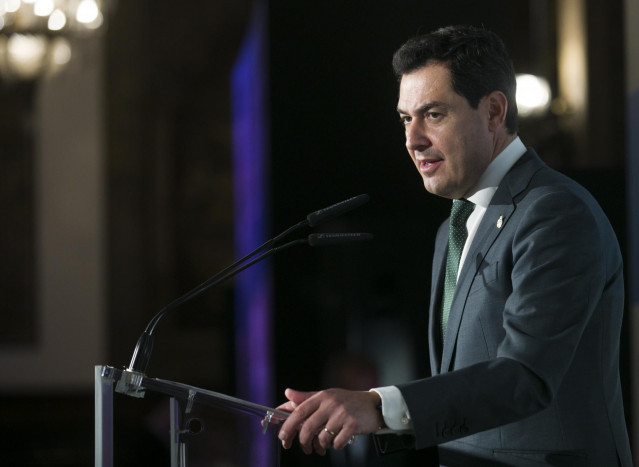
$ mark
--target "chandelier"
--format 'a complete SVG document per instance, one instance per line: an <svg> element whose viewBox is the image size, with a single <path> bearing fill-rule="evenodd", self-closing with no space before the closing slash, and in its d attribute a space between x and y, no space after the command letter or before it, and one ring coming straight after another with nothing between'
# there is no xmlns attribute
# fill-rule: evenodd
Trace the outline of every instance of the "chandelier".
<svg viewBox="0 0 639 467"><path fill-rule="evenodd" d="M0 0L0 78L7 81L34 80L52 75L60 71L71 59L71 45L70 38L92 33L102 25L104 0Z"/></svg>

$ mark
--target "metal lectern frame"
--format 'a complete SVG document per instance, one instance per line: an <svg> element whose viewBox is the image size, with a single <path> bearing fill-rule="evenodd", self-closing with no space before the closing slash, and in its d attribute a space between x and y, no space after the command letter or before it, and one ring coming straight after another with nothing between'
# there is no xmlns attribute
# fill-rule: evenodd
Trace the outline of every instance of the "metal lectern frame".
<svg viewBox="0 0 639 467"><path fill-rule="evenodd" d="M114 391L138 398L143 398L147 390L170 397L170 443L171 467L187 467L187 444L183 435L190 428L183 425L195 403L211 407L216 407L234 412L255 415L265 420L263 430L265 434L273 415L280 420L288 417L288 413L216 392L176 382L148 377L144 375L108 366L95 366L95 467L113 467L113 427Z"/></svg>

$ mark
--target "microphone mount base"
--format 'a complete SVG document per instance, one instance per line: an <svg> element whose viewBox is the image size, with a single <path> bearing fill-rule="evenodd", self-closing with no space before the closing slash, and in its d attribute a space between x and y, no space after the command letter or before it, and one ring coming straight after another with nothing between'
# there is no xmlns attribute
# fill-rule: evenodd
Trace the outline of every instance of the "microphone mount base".
<svg viewBox="0 0 639 467"><path fill-rule="evenodd" d="M115 392L122 393L132 397L140 398L144 398L145 394L145 390L142 386L142 382L145 375L143 373L133 370L127 369L123 371L121 376L116 385Z"/></svg>

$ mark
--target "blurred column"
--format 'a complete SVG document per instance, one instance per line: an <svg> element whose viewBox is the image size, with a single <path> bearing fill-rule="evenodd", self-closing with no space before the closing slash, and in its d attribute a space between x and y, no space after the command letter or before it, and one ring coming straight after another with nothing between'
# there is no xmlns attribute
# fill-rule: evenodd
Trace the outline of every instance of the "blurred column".
<svg viewBox="0 0 639 467"><path fill-rule="evenodd" d="M577 154L583 154L587 151L586 122L588 111L588 68L585 0L564 0L557 2L557 40L559 97L566 106L566 112L563 117L563 124L573 138L576 146L573 151Z"/></svg>
<svg viewBox="0 0 639 467"><path fill-rule="evenodd" d="M100 34L73 43L74 59L67 69L49 80L37 84L34 113L34 150L36 275L33 291L36 297L38 345L21 348L8 349L0 354L0 373L8 375L2 387L31 391L56 390L91 390L93 386L93 365L105 363L104 261L103 215L104 211L102 100L102 39Z"/></svg>
<svg viewBox="0 0 639 467"><path fill-rule="evenodd" d="M628 218L629 258L625 261L628 263L629 277L626 282L629 290L631 334L632 355L631 360L633 401L629 401L633 409L633 431L630 435L635 459L639 456L639 374L637 370L639 366L639 182L639 116L639 31L636 26L639 22L639 3L635 0L625 0L625 29L627 120L627 185L627 214Z"/></svg>
<svg viewBox="0 0 639 467"><path fill-rule="evenodd" d="M572 155L568 165L576 169L622 169L625 161L624 141L619 135L625 123L625 117L620 108L624 100L623 91L623 68L624 64L623 49L623 6L621 1L603 2L595 0L562 0L557 2L557 26L558 83L560 100L563 104L561 123L571 138Z"/></svg>

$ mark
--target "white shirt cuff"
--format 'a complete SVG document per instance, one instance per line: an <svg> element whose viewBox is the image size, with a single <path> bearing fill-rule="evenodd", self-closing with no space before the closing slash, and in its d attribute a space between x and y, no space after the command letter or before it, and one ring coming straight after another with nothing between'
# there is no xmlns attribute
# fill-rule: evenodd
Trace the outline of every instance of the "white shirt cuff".
<svg viewBox="0 0 639 467"><path fill-rule="evenodd" d="M395 386L388 386L384 387L374 388L370 390L378 393L382 401L382 414L386 426L392 430L401 431L412 430L412 421L406 404L400 390Z"/></svg>

